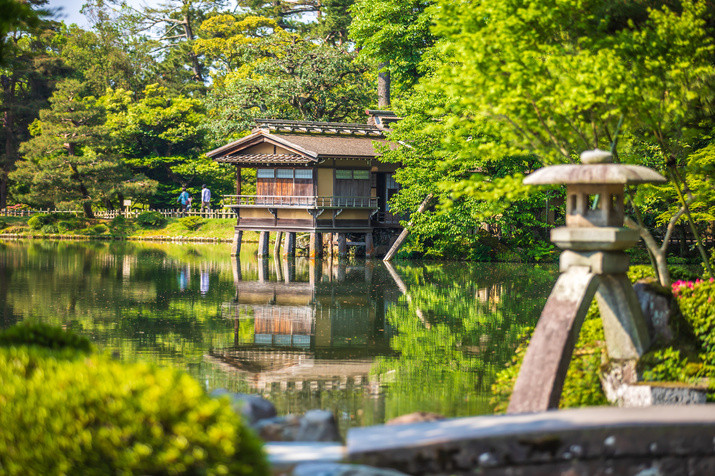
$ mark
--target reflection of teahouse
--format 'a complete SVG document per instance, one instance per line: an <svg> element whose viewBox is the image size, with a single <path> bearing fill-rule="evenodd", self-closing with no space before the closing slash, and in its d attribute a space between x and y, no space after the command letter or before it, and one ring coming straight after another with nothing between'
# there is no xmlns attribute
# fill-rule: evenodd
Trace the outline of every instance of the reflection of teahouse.
<svg viewBox="0 0 715 476"><path fill-rule="evenodd" d="M269 389L272 384L302 386L307 385L334 386L368 384L370 368L376 355L392 354L389 344L389 330L385 323L385 303L397 301L399 293L395 286L371 286L373 269L368 267L328 267L310 271L310 282L300 281L305 273L298 269L298 281L285 282L280 275L280 268L268 279L261 281L236 281L236 301L224 305L222 316L235 322L234 347L212 350L209 359L245 376L253 388L259 391ZM383 271L378 279L390 280Z"/></svg>
<svg viewBox="0 0 715 476"><path fill-rule="evenodd" d="M376 229L399 231L399 221L389 213L387 201L398 189L393 176L396 165L382 163L376 159L380 153L378 144L390 146L385 140L384 131L386 126L398 119L392 112L368 110L369 125L278 120L256 120L257 126L250 135L207 153L208 157L222 163L235 164L237 171L236 195L224 196L224 206L234 210L237 217L233 254L238 254L243 230L262 231L259 246L259 255L267 255L268 237L269 232L286 233L286 254L294 253L295 232L311 232L310 257L320 255L322 235L329 234L328 241L332 243L332 234L336 234L340 253L345 254L348 234L354 234L365 241L353 241L364 245L367 254L372 255L375 248L373 235ZM256 195L242 195L241 168L256 169Z"/></svg>

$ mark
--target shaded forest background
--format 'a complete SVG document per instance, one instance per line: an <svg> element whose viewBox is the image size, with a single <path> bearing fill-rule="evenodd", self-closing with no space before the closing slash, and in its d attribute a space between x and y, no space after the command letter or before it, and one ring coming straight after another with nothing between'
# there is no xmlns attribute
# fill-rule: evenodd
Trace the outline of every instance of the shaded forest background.
<svg viewBox="0 0 715 476"><path fill-rule="evenodd" d="M674 254L708 263L715 218L715 157L713 109L715 71L714 4L708 1L606 0L469 1L423 0L217 0L167 0L138 8L118 0L89 0L82 9L92 27L85 29L58 21L45 0L0 0L0 104L3 126L0 135L0 208L14 204L80 209L89 217L94 210L120 208L125 198L153 207L173 207L182 185L196 195L204 182L218 195L233 192L235 170L209 161L203 153L249 132L253 118L365 122L364 108L376 107L378 71L391 76L392 108L403 118L389 136L404 147L386 152L383 159L403 164L396 178L403 188L393 200L393 209L410 215L428 195L434 198L428 212L412 217L413 232L406 251L418 256L494 259L517 255L534 261L552 256L547 230L561 222L562 188L532 189L520 184L524 175L545 164L577 162L580 151L597 147L612 151L616 161L651 166L669 178L667 185L639 187L629 193L630 226L640 229L662 281L668 282L665 259ZM676 234L682 238L678 250L667 245Z"/></svg>

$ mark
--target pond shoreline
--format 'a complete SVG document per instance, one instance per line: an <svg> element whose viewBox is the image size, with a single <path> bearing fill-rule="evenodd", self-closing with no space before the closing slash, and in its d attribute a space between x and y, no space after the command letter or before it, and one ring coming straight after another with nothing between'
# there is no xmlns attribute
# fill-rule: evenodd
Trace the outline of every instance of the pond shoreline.
<svg viewBox="0 0 715 476"><path fill-rule="evenodd" d="M54 234L0 234L0 240L13 240L32 239L62 241L68 240L85 241L93 240L106 241L145 241L168 242L189 242L212 243L231 243L232 239L212 237L171 236L162 235L154 236L130 236L108 235L76 235Z"/></svg>

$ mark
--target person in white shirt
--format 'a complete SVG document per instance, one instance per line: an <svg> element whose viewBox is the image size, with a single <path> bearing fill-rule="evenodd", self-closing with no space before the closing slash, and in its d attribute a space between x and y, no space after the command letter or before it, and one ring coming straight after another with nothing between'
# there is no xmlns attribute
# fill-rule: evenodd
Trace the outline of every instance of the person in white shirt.
<svg viewBox="0 0 715 476"><path fill-rule="evenodd" d="M201 207L202 211L205 209L210 209L210 203L211 193L209 189L204 185L206 184L202 185L201 196L201 200L202 202Z"/></svg>

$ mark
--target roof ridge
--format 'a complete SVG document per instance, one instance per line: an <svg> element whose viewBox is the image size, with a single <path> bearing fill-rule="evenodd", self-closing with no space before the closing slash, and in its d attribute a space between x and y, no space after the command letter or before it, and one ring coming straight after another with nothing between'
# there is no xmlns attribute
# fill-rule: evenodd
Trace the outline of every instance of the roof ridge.
<svg viewBox="0 0 715 476"><path fill-rule="evenodd" d="M319 135L338 135L361 136L384 137L384 131L375 125L352 123L320 122L314 121L281 120L276 119L254 119L258 130L266 130L280 132L290 132Z"/></svg>

